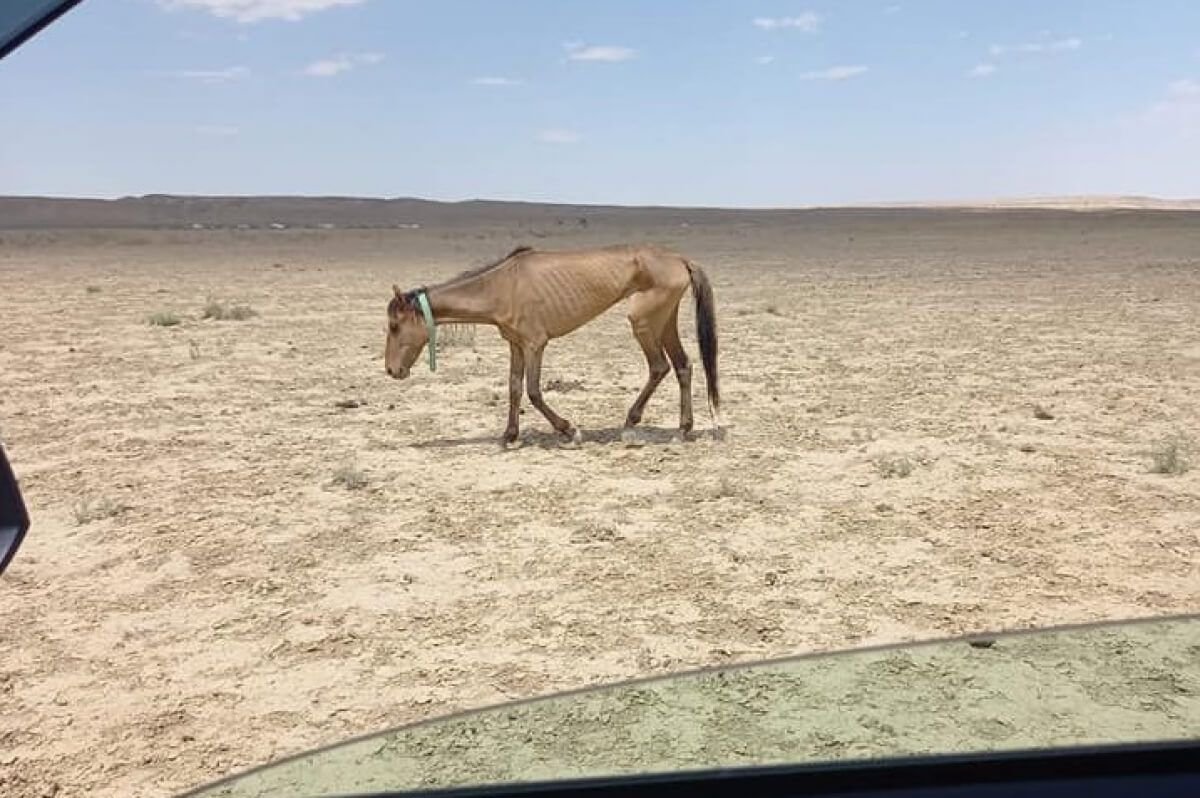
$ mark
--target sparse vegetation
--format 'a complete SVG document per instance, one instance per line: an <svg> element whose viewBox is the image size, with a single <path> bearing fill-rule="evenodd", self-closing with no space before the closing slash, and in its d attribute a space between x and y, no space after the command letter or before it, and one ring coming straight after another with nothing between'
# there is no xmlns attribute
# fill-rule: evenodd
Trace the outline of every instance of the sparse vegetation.
<svg viewBox="0 0 1200 798"><path fill-rule="evenodd" d="M352 461L341 466L334 472L333 479L333 483L344 487L350 490L356 490L364 487L369 483L366 474Z"/></svg>
<svg viewBox="0 0 1200 798"><path fill-rule="evenodd" d="M1181 436L1176 436L1162 441L1150 452L1151 460L1151 473L1167 475L1180 475L1190 470L1192 447L1191 441Z"/></svg>
<svg viewBox="0 0 1200 798"><path fill-rule="evenodd" d="M615 543L624 540L624 536L612 524L601 522L588 522L574 530L570 536L570 541L575 544L598 543Z"/></svg>
<svg viewBox="0 0 1200 798"><path fill-rule="evenodd" d="M72 518L79 527L97 521L102 520L116 516L124 509L122 505L108 498L97 498L90 496L85 496L72 505Z"/></svg>
<svg viewBox="0 0 1200 798"><path fill-rule="evenodd" d="M873 461L877 471L883 479L905 478L911 475L915 468L914 462L904 455L880 455Z"/></svg>
<svg viewBox="0 0 1200 798"><path fill-rule="evenodd" d="M581 380L575 379L565 380L556 378L546 381L543 385L544 392L570 392L584 389L584 384Z"/></svg>
<svg viewBox="0 0 1200 798"><path fill-rule="evenodd" d="M101 292L101 287L96 285L89 285L85 287L86 294L97 294Z"/></svg>
<svg viewBox="0 0 1200 798"><path fill-rule="evenodd" d="M722 476L712 492L712 498L719 499L746 498L749 493L746 487L739 483L736 478L729 476Z"/></svg>
<svg viewBox="0 0 1200 798"><path fill-rule="evenodd" d="M221 321L229 320L234 321L243 321L254 317L259 314L252 308L246 305L229 305L216 300L210 297L206 302L201 315L202 319L209 319Z"/></svg>
<svg viewBox="0 0 1200 798"><path fill-rule="evenodd" d="M476 332L475 325L465 324L447 324L438 327L438 351L459 346L470 346L474 344Z"/></svg>
<svg viewBox="0 0 1200 798"><path fill-rule="evenodd" d="M1040 404L1035 404L1033 408L1033 414L1035 419L1042 420L1052 420L1055 418L1054 414L1042 405Z"/></svg>
<svg viewBox="0 0 1200 798"><path fill-rule="evenodd" d="M201 351L200 344L194 340L189 340L189 358L194 361L201 359Z"/></svg>
<svg viewBox="0 0 1200 798"><path fill-rule="evenodd" d="M148 319L148 323L153 326L168 327L176 326L181 324L182 320L178 314L170 311L165 311L152 314Z"/></svg>

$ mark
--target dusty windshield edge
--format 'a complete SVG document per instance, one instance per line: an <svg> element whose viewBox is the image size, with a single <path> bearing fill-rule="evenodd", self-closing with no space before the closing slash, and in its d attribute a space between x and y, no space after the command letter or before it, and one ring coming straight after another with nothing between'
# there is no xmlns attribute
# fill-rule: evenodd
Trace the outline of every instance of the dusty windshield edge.
<svg viewBox="0 0 1200 798"><path fill-rule="evenodd" d="M9 55L36 36L81 2L83 0L35 0L0 11L0 59Z"/></svg>
<svg viewBox="0 0 1200 798"><path fill-rule="evenodd" d="M893 652L911 653L953 644L976 643L983 645L1091 631L1125 630L1151 626L1200 622L1200 613L1182 613L1162 616L1145 616L1120 620L1108 620L1049 626L998 632L974 632L962 635L799 654L684 670L671 673L593 685L445 714L364 734L324 746L306 750L214 780L185 792L176 794L176 798L198 798L266 772L282 770L303 760L316 758L382 738L478 717L611 692L641 688L716 675L728 675L810 661L827 660Z"/></svg>

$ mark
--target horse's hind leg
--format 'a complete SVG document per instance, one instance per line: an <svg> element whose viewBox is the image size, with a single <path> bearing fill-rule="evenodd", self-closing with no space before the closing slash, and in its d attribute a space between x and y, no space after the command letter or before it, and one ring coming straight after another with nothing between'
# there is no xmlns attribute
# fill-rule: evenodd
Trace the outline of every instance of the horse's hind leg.
<svg viewBox="0 0 1200 798"><path fill-rule="evenodd" d="M648 295L641 295L636 298L629 316L634 335L642 348L648 364L649 374L645 385L628 411L625 427L630 428L640 423L646 406L656 389L671 369L663 347L662 333L665 325L665 319L661 307L640 299Z"/></svg>
<svg viewBox="0 0 1200 798"><path fill-rule="evenodd" d="M687 355L682 345L678 329L678 304L672 312L663 334L663 346L677 376L680 394L680 431L685 438L692 430L694 423L691 387L691 366Z"/></svg>

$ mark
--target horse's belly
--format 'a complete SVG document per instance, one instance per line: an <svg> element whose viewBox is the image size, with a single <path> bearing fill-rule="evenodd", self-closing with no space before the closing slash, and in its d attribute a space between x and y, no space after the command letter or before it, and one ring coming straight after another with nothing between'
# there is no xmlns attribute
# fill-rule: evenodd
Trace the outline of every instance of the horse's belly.
<svg viewBox="0 0 1200 798"><path fill-rule="evenodd" d="M591 321L625 297L629 296L637 288L617 280L601 278L583 281L577 280L551 280L541 298L546 332L552 337L566 335Z"/></svg>
<svg viewBox="0 0 1200 798"><path fill-rule="evenodd" d="M546 323L547 333L552 337L561 337L585 325L603 313L623 298L623 292L607 292L574 302L568 307L555 307L546 314Z"/></svg>

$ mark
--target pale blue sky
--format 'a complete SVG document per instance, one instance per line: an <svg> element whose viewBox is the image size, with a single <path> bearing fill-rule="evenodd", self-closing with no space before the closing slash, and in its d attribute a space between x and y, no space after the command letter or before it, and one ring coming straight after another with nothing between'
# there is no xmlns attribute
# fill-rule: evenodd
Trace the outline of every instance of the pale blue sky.
<svg viewBox="0 0 1200 798"><path fill-rule="evenodd" d="M401 0L89 0L0 64L0 194L111 196L164 193L416 196L437 199L493 198L596 203L773 206L1074 193L1133 193L1175 197L1200 197L1200 3L1195 0L850 0L835 2L668 0L412 2Z"/></svg>

